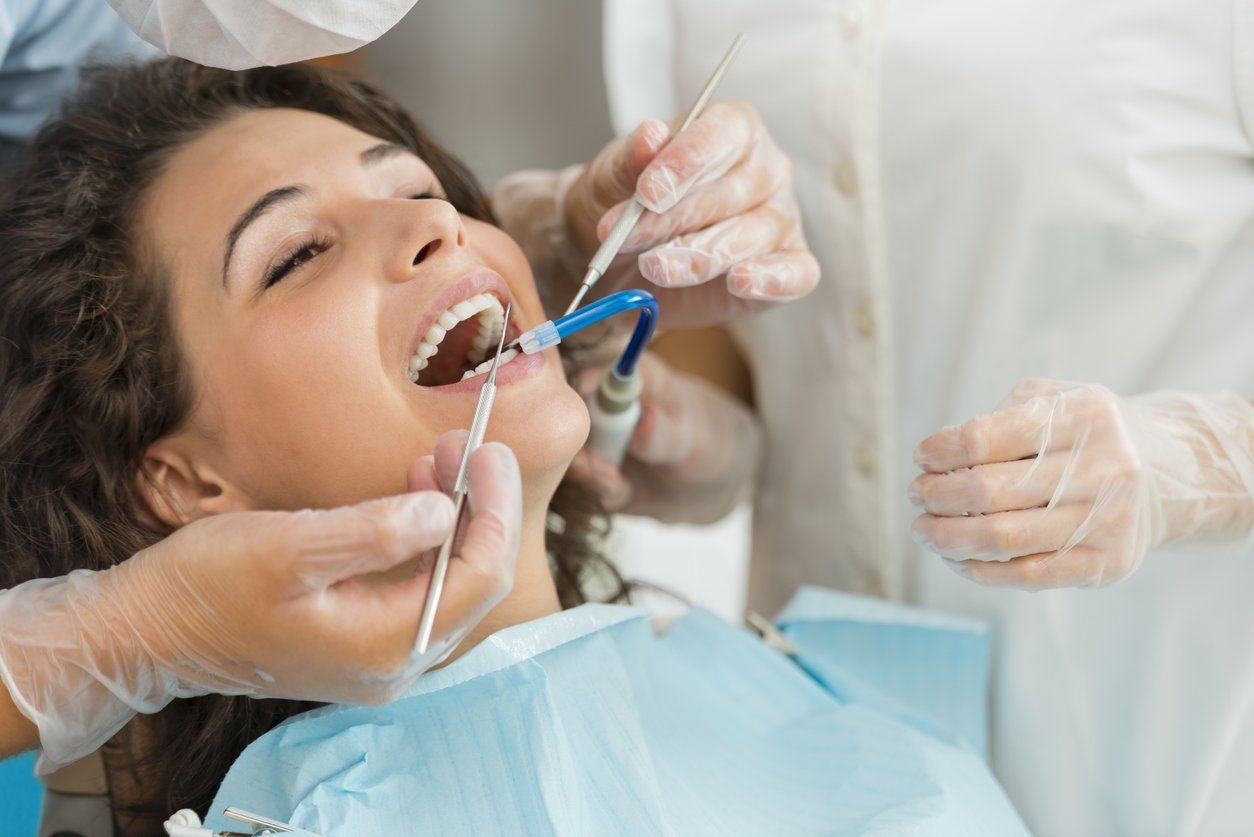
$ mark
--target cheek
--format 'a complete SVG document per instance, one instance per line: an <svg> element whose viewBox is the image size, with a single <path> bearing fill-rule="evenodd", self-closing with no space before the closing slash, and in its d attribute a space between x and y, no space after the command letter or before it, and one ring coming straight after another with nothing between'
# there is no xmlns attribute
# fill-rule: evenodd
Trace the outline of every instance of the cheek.
<svg viewBox="0 0 1254 837"><path fill-rule="evenodd" d="M381 364L378 334L378 304L369 288L358 283L354 293L296 295L260 313L218 342L220 356L207 362L206 395L219 415L226 469L260 508L289 508L331 506L404 491L408 462L433 448L435 439L413 417Z"/></svg>

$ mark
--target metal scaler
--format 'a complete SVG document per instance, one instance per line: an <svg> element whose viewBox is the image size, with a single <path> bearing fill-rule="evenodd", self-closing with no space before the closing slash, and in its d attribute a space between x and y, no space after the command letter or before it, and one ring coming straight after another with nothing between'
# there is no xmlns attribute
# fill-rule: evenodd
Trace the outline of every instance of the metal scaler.
<svg viewBox="0 0 1254 837"><path fill-rule="evenodd" d="M432 633L454 543L462 522L468 489L467 473L470 457L482 444L495 397L497 373L512 308L512 302L506 305L497 351L480 394L470 428L469 435L454 485L453 496L455 511L455 521L451 532L442 546L433 569L413 653L415 657L425 655L430 645Z"/></svg>

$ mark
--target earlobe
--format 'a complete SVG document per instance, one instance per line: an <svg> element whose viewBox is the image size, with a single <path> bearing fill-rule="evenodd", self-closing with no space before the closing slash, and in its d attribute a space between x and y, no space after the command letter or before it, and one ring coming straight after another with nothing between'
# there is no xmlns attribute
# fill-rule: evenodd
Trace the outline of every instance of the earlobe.
<svg viewBox="0 0 1254 837"><path fill-rule="evenodd" d="M211 468L196 464L180 453L172 440L160 440L148 449L141 470L136 476L137 515L144 524L159 531L171 531L201 518L234 511L250 510L256 508L249 498Z"/></svg>

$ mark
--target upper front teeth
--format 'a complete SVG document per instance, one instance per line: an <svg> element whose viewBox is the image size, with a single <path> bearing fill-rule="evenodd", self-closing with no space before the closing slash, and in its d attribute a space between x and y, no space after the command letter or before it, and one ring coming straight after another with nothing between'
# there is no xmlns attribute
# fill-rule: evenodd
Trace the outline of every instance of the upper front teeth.
<svg viewBox="0 0 1254 837"><path fill-rule="evenodd" d="M504 313L500 301L491 294L481 293L453 305L439 316L418 344L409 362L408 376L412 383L418 383L421 371L427 367L431 357L438 353L439 346L449 330L464 321L478 315L480 330L478 335L474 338L468 359L472 364L482 361L489 346L498 342L504 325Z"/></svg>

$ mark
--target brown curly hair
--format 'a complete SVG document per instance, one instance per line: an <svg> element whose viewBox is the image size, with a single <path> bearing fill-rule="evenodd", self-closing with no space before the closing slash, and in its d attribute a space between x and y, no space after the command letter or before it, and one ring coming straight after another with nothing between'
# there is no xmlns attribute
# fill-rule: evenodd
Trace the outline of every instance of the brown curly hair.
<svg viewBox="0 0 1254 837"><path fill-rule="evenodd" d="M139 520L134 485L146 449L186 420L193 397L172 330L168 282L135 238L137 206L174 151L214 125L244 110L286 107L324 114L413 151L431 166L458 211L479 220L493 220L485 195L464 165L434 142L396 102L361 80L300 65L231 72L166 59L90 69L76 97L38 133L22 170L1 193L0 234L0 588L81 568L100 570L121 561L164 536ZM205 811L220 780L244 746L288 716L310 707L301 702L210 696L175 702L145 723L121 751L105 751L112 775L125 765L134 786L145 788L141 804L131 806L132 825L117 823L126 832L184 806ZM592 572L609 576L611 597L622 597L623 584L596 549L606 525L598 504L575 486L563 483L554 499L548 526L549 551L563 606L583 602L582 585Z"/></svg>

